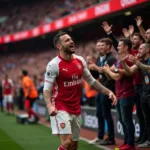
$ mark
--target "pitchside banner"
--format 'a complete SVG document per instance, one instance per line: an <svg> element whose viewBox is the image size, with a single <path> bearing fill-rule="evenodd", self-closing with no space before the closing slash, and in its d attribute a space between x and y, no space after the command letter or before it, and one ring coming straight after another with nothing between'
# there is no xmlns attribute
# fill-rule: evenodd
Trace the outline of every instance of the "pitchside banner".
<svg viewBox="0 0 150 150"><path fill-rule="evenodd" d="M82 124L82 128L85 128L90 130L97 131L98 127L98 121L96 115L96 108L92 107L84 106L82 108L82 115L81 113L82 118L81 122ZM119 138L123 138L124 134L123 133L122 125L121 124L118 120L117 114L116 110L112 110L112 114L114 122L115 134L115 136ZM135 113L133 113L133 120L135 128L135 136L136 138L139 137L140 133L140 129L138 121ZM105 132L107 132L107 124L105 120Z"/></svg>

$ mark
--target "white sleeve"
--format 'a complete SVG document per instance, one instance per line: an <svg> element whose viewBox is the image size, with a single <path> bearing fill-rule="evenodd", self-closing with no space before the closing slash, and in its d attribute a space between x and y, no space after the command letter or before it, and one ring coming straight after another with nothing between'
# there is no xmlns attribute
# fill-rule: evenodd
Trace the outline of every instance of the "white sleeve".
<svg viewBox="0 0 150 150"><path fill-rule="evenodd" d="M84 69L83 76L84 80L91 86L95 81L95 80L91 74L88 68L87 69L87 65L84 59L81 57L81 60L83 64Z"/></svg>
<svg viewBox="0 0 150 150"><path fill-rule="evenodd" d="M44 82L44 88L43 89L44 91L47 90L51 91L53 84L54 83L56 78L58 75L58 68L57 64L53 62L54 63L51 62L49 63L48 64L46 70Z"/></svg>
<svg viewBox="0 0 150 150"><path fill-rule="evenodd" d="M9 81L12 88L14 85L12 79L9 79Z"/></svg>

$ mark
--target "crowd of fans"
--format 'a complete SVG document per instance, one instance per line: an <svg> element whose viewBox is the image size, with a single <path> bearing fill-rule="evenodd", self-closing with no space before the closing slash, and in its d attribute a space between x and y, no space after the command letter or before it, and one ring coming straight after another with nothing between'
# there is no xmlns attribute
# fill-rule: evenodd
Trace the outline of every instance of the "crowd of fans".
<svg viewBox="0 0 150 150"><path fill-rule="evenodd" d="M1 37L3 35L21 31L28 30L41 25L47 24L55 20L65 16L69 14L72 14L80 10L82 10L95 4L101 2L106 1L104 0L65 0L59 1L61 0L56 0L54 1L43 1L31 2L27 4L16 4L14 7L14 4L8 4L7 8L7 10L5 6L5 9L1 8L0 17L0 33Z"/></svg>

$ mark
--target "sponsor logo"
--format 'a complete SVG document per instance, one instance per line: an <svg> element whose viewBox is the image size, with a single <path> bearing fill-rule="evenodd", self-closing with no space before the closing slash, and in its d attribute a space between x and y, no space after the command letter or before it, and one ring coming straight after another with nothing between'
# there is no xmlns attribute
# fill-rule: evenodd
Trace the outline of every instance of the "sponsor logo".
<svg viewBox="0 0 150 150"><path fill-rule="evenodd" d="M97 109L86 109L82 108L82 126L83 128L87 128L92 130L97 131L98 127L98 120L96 116L95 115L95 110ZM117 117L117 113L116 111L112 111L112 112L114 123L116 136L120 138L120 137L123 138L124 136L122 124L120 122ZM140 128L139 123L135 114L133 114L133 122L135 130L135 136L137 139L140 135ZM109 131L108 130L107 122L105 122L105 132Z"/></svg>
<svg viewBox="0 0 150 150"><path fill-rule="evenodd" d="M83 80L81 79L77 79L79 80L74 80L69 82L67 81L64 82L64 87L69 87L74 86L80 84L82 84Z"/></svg>
<svg viewBox="0 0 150 150"><path fill-rule="evenodd" d="M64 124L66 123L61 123L60 126L63 130L64 129L66 125Z"/></svg>
<svg viewBox="0 0 150 150"><path fill-rule="evenodd" d="M95 15L97 16L110 12L110 5L111 4L107 3L102 5L96 6L94 12L95 10Z"/></svg>
<svg viewBox="0 0 150 150"><path fill-rule="evenodd" d="M124 7L125 7L134 3L136 3L136 0L120 0L121 6Z"/></svg>
<svg viewBox="0 0 150 150"><path fill-rule="evenodd" d="M86 127L96 129L98 128L98 121L97 117L91 114L87 114L85 111L83 114L84 119L83 117L84 123L82 124Z"/></svg>
<svg viewBox="0 0 150 150"><path fill-rule="evenodd" d="M47 75L50 76L51 75L50 72L47 72Z"/></svg>
<svg viewBox="0 0 150 150"><path fill-rule="evenodd" d="M140 135L140 127L138 121L137 123L135 119L133 119L133 121L135 129L135 137L139 137ZM117 133L122 135L123 136L124 135L123 130L123 128L120 122L121 121L117 121Z"/></svg>
<svg viewBox="0 0 150 150"><path fill-rule="evenodd" d="M68 69L67 68L63 68L62 70L68 72Z"/></svg>

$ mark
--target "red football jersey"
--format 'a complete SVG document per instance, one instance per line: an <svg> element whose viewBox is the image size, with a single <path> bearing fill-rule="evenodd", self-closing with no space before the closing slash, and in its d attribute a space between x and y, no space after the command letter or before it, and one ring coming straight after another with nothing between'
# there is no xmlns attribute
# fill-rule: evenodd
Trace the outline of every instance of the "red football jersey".
<svg viewBox="0 0 150 150"><path fill-rule="evenodd" d="M10 79L6 80L3 80L2 82L2 86L4 94L5 95L13 94L12 93L13 83L14 82Z"/></svg>
<svg viewBox="0 0 150 150"><path fill-rule="evenodd" d="M118 81L117 79L115 86L116 86L116 95L118 99L123 98L129 97L131 96L135 96L135 91L133 83L133 77L131 76L122 76L122 79L121 77ZM132 66L133 65L132 63L128 61L128 58L125 60L128 66ZM123 67L121 63L119 63L118 67L119 69L123 69Z"/></svg>
<svg viewBox="0 0 150 150"><path fill-rule="evenodd" d="M48 63L45 78L45 82L50 83L48 84L53 84L52 93L52 99L53 103L57 109L58 110L63 110L71 114L75 114L77 115L81 113L80 102L82 94L83 76L85 79L92 75L90 73L86 66L86 64L84 60L81 56L73 55L74 56L71 61L64 60L64 59L59 56L55 57L52 61ZM93 82L95 81L94 77L93 79L92 77Z"/></svg>

